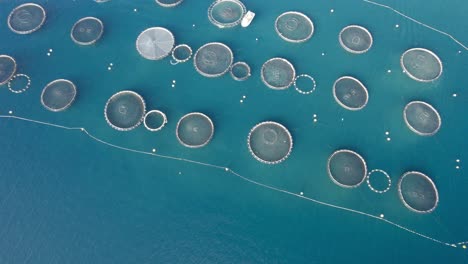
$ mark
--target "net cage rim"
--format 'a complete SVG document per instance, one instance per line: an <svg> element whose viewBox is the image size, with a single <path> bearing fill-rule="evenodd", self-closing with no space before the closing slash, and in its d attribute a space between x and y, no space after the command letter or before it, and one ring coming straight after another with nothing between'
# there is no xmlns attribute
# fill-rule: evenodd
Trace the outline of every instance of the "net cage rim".
<svg viewBox="0 0 468 264"><path fill-rule="evenodd" d="M145 115L146 109L146 104L143 97L139 94L136 92L129 90L124 90L116 93L111 96L107 101L104 110L104 115L105 119L109 126L110 126L114 129L120 131L129 131L134 129L140 125L143 121ZM115 125L109 120L107 114L107 110L108 106L112 99L123 94L130 94L137 97L141 102L143 106L143 115L138 121L136 124L130 127L126 128L122 128Z"/></svg>
<svg viewBox="0 0 468 264"><path fill-rule="evenodd" d="M398 194L400 199L404 205L405 207L414 212L423 214L426 213L430 213L434 211L437 207L439 202L439 194L436 186L432 179L430 177L423 173L418 171L408 171L402 175L398 182ZM411 174L415 174L425 179L429 182L433 189L434 190L436 199L433 207L427 210L421 211L423 210L418 210L410 206L405 200L401 189L401 185L403 181L406 176L410 175Z"/></svg>
<svg viewBox="0 0 468 264"><path fill-rule="evenodd" d="M367 106L369 98L369 94L367 88L361 81L354 77L350 76L342 76L335 81L333 85L333 95L336 102L342 107L348 110L353 111L357 111L361 110ZM345 79L349 79L357 82L363 89L365 91L366 99L363 105L359 107L355 108L347 106L340 101L336 94L336 84L340 81Z"/></svg>
<svg viewBox="0 0 468 264"><path fill-rule="evenodd" d="M63 111L67 109L71 106L74 101L76 97L77 91L76 86L72 81L65 79L56 79L56 80L49 82L43 89L41 95L41 104L48 110L54 112L58 112ZM56 109L54 108L52 108L46 105L44 101L44 95L46 92L48 88L49 88L53 85L60 82L64 82L68 84L72 87L74 94L73 92L73 96L71 99L64 107Z"/></svg>
<svg viewBox="0 0 468 264"><path fill-rule="evenodd" d="M136 46L137 52L144 58L148 60L152 60L156 61L157 60L161 60L165 58L170 55L174 47L175 42L175 38L173 34L169 29L162 27L151 27L142 31L138 36L135 44ZM139 41L142 35L147 32L149 31L153 31L156 30L160 30L164 31L170 35L173 43L171 48L171 52L169 52L163 56L155 58L151 57L148 57L142 53L138 46Z"/></svg>
<svg viewBox="0 0 468 264"><path fill-rule="evenodd" d="M205 146L209 144L211 141L214 135L214 125L210 117L209 118L206 114L199 112L192 112L186 114L179 119L176 126L176 136L179 143L186 147L191 148L200 148ZM202 117L209 122L211 130L210 136L209 137L204 143L197 145L191 145L184 142L183 141L179 136L179 129L181 122L186 118L191 116L200 116Z"/></svg>
<svg viewBox="0 0 468 264"><path fill-rule="evenodd" d="M278 16L275 21L275 30L278 35L284 40L288 42L295 43L302 43L308 41L313 35L315 31L315 27L313 22L308 16L301 12L295 11L286 11ZM298 40L289 39L280 32L277 25L279 21L280 18L286 15L291 15L291 14L300 16L306 19L306 20L311 26L312 29L310 34L305 38Z"/></svg>
<svg viewBox="0 0 468 264"><path fill-rule="evenodd" d="M31 80L29 76L25 74L17 73L18 74L14 74L10 80L8 82L7 86L10 92L16 93L17 94L22 93L29 89L29 88L31 84ZM27 80L27 84L21 89L14 90L11 83L18 77L22 77L26 79Z"/></svg>
<svg viewBox="0 0 468 264"><path fill-rule="evenodd" d="M104 30L104 25L102 21L96 17L88 16L89 17L84 17L75 22L71 30L70 35L72 39L76 44L83 45L91 45L95 43L102 37ZM83 42L76 40L76 39L73 35L74 28L81 22L85 20L92 20L96 21L100 24L101 28L100 34L94 40L87 42Z"/></svg>
<svg viewBox="0 0 468 264"><path fill-rule="evenodd" d="M9 14L7 19L7 23L10 30L14 33L23 35L32 33L38 30L42 27L45 22L47 15L45 10L41 5L34 3L24 3L14 8ZM36 7L40 9L43 15L43 17L40 24L38 25L34 28L30 30L24 31L20 31L13 28L11 24L11 19L13 15L17 10L27 6L32 6Z"/></svg>
<svg viewBox="0 0 468 264"><path fill-rule="evenodd" d="M288 60L284 58L280 57L275 57L268 60L264 63L263 64L261 70L261 78L263 83L268 87L274 90L283 90L287 89L293 84L296 77L296 71L292 63ZM275 60L279 60L283 62L285 62L292 68L293 72L293 77L291 81L287 86L275 87L269 84L268 84L263 75L263 71L266 64Z"/></svg>
<svg viewBox="0 0 468 264"><path fill-rule="evenodd" d="M278 164L283 162L284 161L291 155L293 148L294 143L293 142L293 138L291 134L287 128L283 125L277 122L273 121L264 121L255 125L250 131L247 138L247 146L251 155L258 161L265 164L272 165ZM268 161L261 158L256 155L251 147L250 141L253 133L258 128L264 125L274 125L280 127L287 135L290 142L290 145L287 154L280 159L275 161Z"/></svg>
<svg viewBox="0 0 468 264"><path fill-rule="evenodd" d="M233 79L237 81L243 81L248 79L251 75L251 70L250 66L245 62L243 61L239 61L234 63L233 63L230 68L230 74ZM235 76L233 72L233 68L236 66L240 66L239 65L245 66L247 68L248 72L248 74L244 77L238 78L240 77Z"/></svg>
<svg viewBox="0 0 468 264"><path fill-rule="evenodd" d="M328 159L327 164L327 169L328 175L332 181L336 184L341 187L348 188L356 188L360 186L366 179L368 173L367 164L364 158L358 153L352 150L346 149L340 149L332 153ZM361 161L364 166L364 174L360 182L354 185L348 185L338 182L333 176L331 172L330 163L330 162L335 155L339 154L342 153L349 153L354 155L358 157Z"/></svg>
<svg viewBox="0 0 468 264"><path fill-rule="evenodd" d="M368 186L370 190L376 193L381 194L385 193L391 189L392 183L390 175L385 171L381 169L373 169L367 173L366 180ZM373 186L372 186L370 178L373 173L381 173L385 177L387 182L387 186L383 189L377 189Z"/></svg>
<svg viewBox="0 0 468 264"><path fill-rule="evenodd" d="M441 60L438 55L434 52L428 49L424 48L417 47L415 48L411 48L407 50L401 55L400 60L400 64L405 74L410 77L410 78L419 82L426 82L426 83L435 81L440 78L443 72L443 64ZM421 51L426 52L434 57L437 61L440 67L440 71L438 75L432 79L428 80L418 78L410 73L405 66L403 61L404 57L407 53L411 52L414 51Z"/></svg>
<svg viewBox="0 0 468 264"><path fill-rule="evenodd" d="M219 28L229 28L234 27L240 24L243 18L247 11L246 7L245 6L241 1L237 0L215 0L209 7L207 12L208 14L208 18L211 23ZM242 9L242 16L237 20L233 22L229 23L223 23L216 20L212 15L212 11L215 7L217 5L223 2L232 2L238 4Z"/></svg>
<svg viewBox="0 0 468 264"><path fill-rule="evenodd" d="M155 0L155 2L159 5L163 7L169 8L171 7L175 7L179 5L183 2L183 0L179 0L174 3L169 4L165 3L163 3L159 0Z"/></svg>
<svg viewBox="0 0 468 264"><path fill-rule="evenodd" d="M0 82L0 86L5 84L9 82L13 77L16 74L17 66L16 60L11 56L7 55L0 55L0 58L6 58L12 61L14 65L14 67L12 73L7 79L4 80L6 81Z"/></svg>
<svg viewBox="0 0 468 264"><path fill-rule="evenodd" d="M193 54L193 51L191 47L187 44L178 44L172 49L171 54L172 57L176 62L181 63L188 62L186 61L190 60ZM175 50L178 48L182 48L180 47L188 48L188 49L190 52L189 56L185 59L181 60L176 58L175 55Z"/></svg>
<svg viewBox="0 0 468 264"><path fill-rule="evenodd" d="M167 117L165 113L159 110L151 110L145 114L143 119L143 123L146 129L152 132L160 131L160 130L164 128L168 121L167 122ZM155 113L160 115L161 117L162 115L163 120L162 124L158 127L154 128L152 128L148 125L146 120L149 115L151 114L155 114Z"/></svg>
<svg viewBox="0 0 468 264"><path fill-rule="evenodd" d="M373 44L373 37L370 31L366 28L362 26L358 25L348 25L341 30L338 37L341 47L347 51L354 54L362 54L367 52L372 48ZM345 30L349 29L352 28L357 28L364 31L370 38L370 44L368 48L364 50L360 51L358 51L351 49L345 45L342 39L342 35Z"/></svg>
<svg viewBox="0 0 468 264"><path fill-rule="evenodd" d="M440 115L436 109L430 104L426 102L422 101L410 101L405 107L403 111L403 116L405 123L410 130L415 133L421 136L432 136L436 134L440 129L442 125L442 120ZM423 105L428 107L436 114L438 123L438 126L433 132L429 133L424 133L417 130L409 123L406 112L410 106L414 105L415 104L423 104Z"/></svg>
<svg viewBox="0 0 468 264"><path fill-rule="evenodd" d="M214 78L219 77L227 73L230 69L234 59L234 56L232 51L230 47L223 43L219 42L210 42L203 45L199 48L197 50L194 55L194 59L193 60L196 71L203 76L210 78ZM229 51L230 57L230 64L222 73L212 74L207 74L203 72L197 67L196 62L197 55L198 55L200 50L209 45L220 45L227 49Z"/></svg>
<svg viewBox="0 0 468 264"><path fill-rule="evenodd" d="M301 75L297 75L294 80L293 85L295 89L298 93L306 95L311 94L315 91L317 85L315 79L311 76L308 74L299 74ZM311 90L303 90L297 86L297 80L300 78L304 78L308 79L312 81L313 86Z"/></svg>

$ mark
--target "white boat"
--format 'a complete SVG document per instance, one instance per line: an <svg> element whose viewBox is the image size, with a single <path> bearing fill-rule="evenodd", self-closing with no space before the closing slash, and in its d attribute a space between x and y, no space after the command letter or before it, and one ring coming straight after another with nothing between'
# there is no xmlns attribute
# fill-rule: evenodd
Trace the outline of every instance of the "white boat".
<svg viewBox="0 0 468 264"><path fill-rule="evenodd" d="M241 22L241 26L244 27L248 27L251 23L255 16L255 13L251 11L248 11L244 16Z"/></svg>

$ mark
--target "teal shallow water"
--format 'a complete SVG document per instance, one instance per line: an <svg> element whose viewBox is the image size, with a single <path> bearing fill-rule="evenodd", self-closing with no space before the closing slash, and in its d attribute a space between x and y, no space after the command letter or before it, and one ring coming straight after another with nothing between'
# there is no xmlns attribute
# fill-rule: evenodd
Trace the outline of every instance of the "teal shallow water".
<svg viewBox="0 0 468 264"><path fill-rule="evenodd" d="M38 1L47 11L48 16L44 27L32 34L21 36L10 32L6 24L8 13L22 1L0 1L1 54L11 55L17 60L19 73L29 74L32 82L30 89L21 94L10 93L5 85L0 88L0 114L7 115L10 110L17 116L73 127L84 127L99 139L128 148L174 156L227 167L252 180L312 198L376 215L384 214L386 219L436 239L451 243L468 240L466 193L468 181L464 164L468 159L466 136L468 129L466 118L467 51L447 37L401 17L389 10L360 1L272 1L267 7L263 1L242 1L258 15L249 28L219 29L209 23L206 12L211 1L187 1L173 9L165 9L150 1L135 3L115 0L101 4L90 1L56 1ZM252 184L223 170L181 161L163 159L112 148L89 138L84 133L15 120L1 118L0 208L0 263L326 263L353 262L407 263L415 261L465 263L467 251L442 245L371 218L328 207ZM252 77L244 82L236 82L228 75L214 79L204 78L194 70L192 62L171 66L168 59L161 61L146 61L135 51L135 40L141 31L152 26L162 26L172 30L178 44L187 43L195 50L206 42L219 41L231 46L236 61L247 61L252 69ZM112 94L125 89L135 90L145 97L147 108L164 110L170 123L161 132L151 133L142 127L127 133L115 131L105 123L103 114L104 104ZM390 174L393 185L389 192L381 195L371 192L365 184L354 190L339 188L327 177L326 162L331 152L342 148L356 149L366 159L369 169L381 168ZM468 43L467 22L463 18L468 6L464 1L450 1L442 6L421 1L406 2L394 0L383 3L454 36L463 43ZM293 154L282 164L274 166L262 165L249 154L246 143L248 132L255 124L267 120L277 121L288 127L294 139ZM433 214L419 215L408 210L400 203L395 186L401 174L409 170L419 170L432 177L439 190L440 204ZM285 57L294 64L298 73L310 74L317 82L317 89L312 95L301 95L292 88L281 92L268 89L259 79L261 64L275 56ZM435 83L418 83L401 73L399 62L401 53L411 47L425 47L437 53L444 63L444 74ZM215 123L215 137L204 149L186 149L178 143L175 134L177 119L192 111L205 112ZM435 105L442 117L442 129L433 137L419 137L407 128L402 117L403 107L411 100L423 100ZM273 28L275 17L288 10L299 10L311 17L315 25L315 35L305 44L291 44L279 39ZM342 75L351 75L360 79L369 90L369 103L361 112L346 111L334 101L331 88L334 81ZM46 83L59 78L71 79L79 89L76 101L65 113L50 113L40 105L40 94ZM372 32L375 43L368 53L357 56L346 53L338 44L338 32L348 24L361 24ZM86 16L96 16L104 22L104 36L95 46L79 47L70 39L70 29L77 20ZM391 142L386 140L385 131L390 131ZM315 113L319 122L312 122Z"/></svg>

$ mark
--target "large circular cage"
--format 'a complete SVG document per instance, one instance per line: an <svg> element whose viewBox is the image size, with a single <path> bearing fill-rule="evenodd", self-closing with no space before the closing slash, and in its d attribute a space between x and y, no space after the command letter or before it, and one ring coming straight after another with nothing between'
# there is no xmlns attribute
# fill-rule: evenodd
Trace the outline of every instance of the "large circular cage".
<svg viewBox="0 0 468 264"><path fill-rule="evenodd" d="M63 111L67 109L71 106L74 101L76 97L77 91L76 87L74 83L68 80L64 79L59 79L53 81L46 85L41 94L41 103L47 110L55 112Z"/></svg>
<svg viewBox="0 0 468 264"><path fill-rule="evenodd" d="M176 63L183 63L189 61L192 56L192 50L190 46L186 44L180 44L176 46L173 48L171 55L173 59Z"/></svg>
<svg viewBox="0 0 468 264"><path fill-rule="evenodd" d="M175 7L179 5L184 1L182 0L155 0L157 4L163 7L169 8L170 7Z"/></svg>
<svg viewBox="0 0 468 264"><path fill-rule="evenodd" d="M126 90L118 92L110 97L107 102L104 109L104 114L106 122L113 128L120 131L129 131L134 129L139 126L142 122L145 115L146 109L145 101L142 96L137 93L133 91Z"/></svg>
<svg viewBox="0 0 468 264"><path fill-rule="evenodd" d="M425 102L419 101L412 101L405 106L403 113L404 120L409 129L415 133L422 136L431 136L437 133L441 126L442 121L440 116L437 110L431 105Z"/></svg>
<svg viewBox="0 0 468 264"><path fill-rule="evenodd" d="M286 160L291 154L293 146L293 139L290 133L286 127L279 123L271 121L265 121L267 122L262 122L256 125L250 130L247 141L249 151L255 159L265 164L277 164Z"/></svg>
<svg viewBox="0 0 468 264"><path fill-rule="evenodd" d="M242 2L237 0L217 0L212 3L208 9L208 17L210 22L214 25L220 28L228 28L236 26L241 22L243 18L247 11L246 8Z"/></svg>
<svg viewBox="0 0 468 264"><path fill-rule="evenodd" d="M74 42L80 45L90 45L96 43L100 39L102 35L104 30L104 26L101 20L97 18L93 17L85 17L78 20L73 26L70 35Z"/></svg>
<svg viewBox="0 0 468 264"><path fill-rule="evenodd" d="M37 4L33 3L26 3L18 6L12 10L8 17L8 26L13 33L22 34L29 34L34 32L38 30L42 27L45 22L46 18L46 12L43 7Z"/></svg>
<svg viewBox="0 0 468 264"><path fill-rule="evenodd" d="M414 171L410 171L402 175L398 183L398 193L401 200L405 207L414 212L421 213L430 213L434 211L438 205L439 201L439 196L438 191L434 182L426 175L420 172Z"/></svg>
<svg viewBox="0 0 468 264"><path fill-rule="evenodd" d="M243 81L248 79L251 75L251 70L249 65L245 62L237 62L233 64L232 65L230 71L231 76L234 80L239 81Z"/></svg>
<svg viewBox="0 0 468 264"><path fill-rule="evenodd" d="M353 188L357 187L362 184L365 180L367 175L367 166L365 161L363 157L359 154L354 151L345 149L341 149L334 152L329 158L327 164L327 171L329 176L334 183L342 187L349 188Z"/></svg>
<svg viewBox="0 0 468 264"><path fill-rule="evenodd" d="M337 103L344 108L348 110L355 111L363 109L367 105L369 96L367 88L357 79L353 77L349 76L344 76L336 80L333 86L333 95Z"/></svg>
<svg viewBox="0 0 468 264"><path fill-rule="evenodd" d="M296 72L294 66L287 60L283 58L272 58L267 61L262 65L261 72L261 79L266 86L272 89L279 90L287 89L289 87L293 84L296 76Z"/></svg>
<svg viewBox="0 0 468 264"><path fill-rule="evenodd" d="M422 82L431 82L437 80L442 74L443 70L443 66L442 62L438 56L433 52L427 49L421 48L413 48L408 50L403 53L400 59L400 63L403 70L409 77L417 81Z"/></svg>
<svg viewBox="0 0 468 264"><path fill-rule="evenodd" d="M175 42L174 36L171 31L165 28L161 27L153 27L147 29L140 33L136 41L136 48L139 54L146 59L151 60L160 60L168 56L171 52L174 46Z"/></svg>
<svg viewBox="0 0 468 264"><path fill-rule="evenodd" d="M204 45L197 50L194 56L194 66L197 72L206 77L212 78L221 76L228 72L233 62L233 54L231 49L226 45L222 43L218 42L212 42Z"/></svg>
<svg viewBox="0 0 468 264"><path fill-rule="evenodd" d="M365 28L361 26L357 25L350 25L343 28L339 34L339 41L341 46L347 51L354 54L360 54L365 53L372 47L373 43L373 38L370 32Z"/></svg>
<svg viewBox="0 0 468 264"><path fill-rule="evenodd" d="M211 119L206 115L202 113L197 112L193 112L185 115L178 121L176 129L176 136L179 142L184 146L190 148L198 148L206 146L211 140L214 134L214 125Z"/></svg>
<svg viewBox="0 0 468 264"><path fill-rule="evenodd" d="M7 83L12 79L16 72L17 66L15 59L13 57L6 55L0 55L0 85L3 85Z"/></svg>
<svg viewBox="0 0 468 264"><path fill-rule="evenodd" d="M146 129L152 132L160 131L160 130L164 128L167 123L167 118L165 113L159 110L152 110L148 112L147 112L144 117L144 122L143 122Z"/></svg>
<svg viewBox="0 0 468 264"><path fill-rule="evenodd" d="M314 32L314 25L312 21L309 17L302 13L294 11L288 11L278 16L275 22L275 28L276 32L283 40L294 43L299 43L304 42L310 39Z"/></svg>

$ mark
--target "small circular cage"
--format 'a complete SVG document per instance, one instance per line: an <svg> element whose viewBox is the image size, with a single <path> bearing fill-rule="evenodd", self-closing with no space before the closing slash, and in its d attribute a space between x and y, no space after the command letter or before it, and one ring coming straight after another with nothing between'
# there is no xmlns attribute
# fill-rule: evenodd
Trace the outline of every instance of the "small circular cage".
<svg viewBox="0 0 468 264"><path fill-rule="evenodd" d="M45 22L46 18L46 12L43 7L37 4L33 3L26 3L18 6L12 10L8 17L8 26L13 33L22 34L29 34L36 31L42 27Z"/></svg>
<svg viewBox="0 0 468 264"><path fill-rule="evenodd" d="M311 94L315 91L316 87L316 82L314 78L309 75L305 74L301 74L296 77L293 84L295 89L298 93L306 95Z"/></svg>
<svg viewBox="0 0 468 264"><path fill-rule="evenodd" d="M302 13L293 11L288 11L278 16L275 22L275 28L276 32L283 40L294 43L299 43L304 42L310 39L314 32L314 25L312 21L309 17Z"/></svg>
<svg viewBox="0 0 468 264"><path fill-rule="evenodd" d="M296 77L295 67L287 60L283 58L272 58L267 61L262 65L261 72L261 78L264 84L271 89L280 90L286 89L290 87L293 83Z"/></svg>
<svg viewBox="0 0 468 264"><path fill-rule="evenodd" d="M212 42L204 45L197 50L194 56L194 66L197 72L206 77L219 77L223 75L228 72L233 62L233 54L230 48L226 45L222 43L216 42Z"/></svg>
<svg viewBox="0 0 468 264"><path fill-rule="evenodd" d="M73 26L70 34L73 41L80 45L90 45L96 43L100 39L102 35L104 30L104 26L101 20L97 18L93 17L86 17L77 21Z"/></svg>
<svg viewBox="0 0 468 264"><path fill-rule="evenodd" d="M414 212L421 213L430 213L434 211L438 205L439 199L438 191L434 182L426 175L420 172L414 171L410 171L403 174L398 183L398 190L399 196L403 204L410 210Z"/></svg>
<svg viewBox="0 0 468 264"><path fill-rule="evenodd" d="M248 79L251 75L251 70L249 65L245 62L235 62L231 67L230 73L232 78L237 81L243 81Z"/></svg>
<svg viewBox="0 0 468 264"><path fill-rule="evenodd" d="M405 106L404 111L403 117L406 124L410 130L419 135L424 136L431 136L437 133L441 126L441 118L439 114L435 108L429 104L425 102L419 101L412 101Z"/></svg>
<svg viewBox="0 0 468 264"><path fill-rule="evenodd" d="M355 111L363 109L367 104L369 96L367 89L359 80L353 77L348 76L344 76L335 81L333 88L333 95L337 103L345 109Z"/></svg>
<svg viewBox="0 0 468 264"><path fill-rule="evenodd" d="M146 59L151 60L160 60L168 56L171 52L174 46L175 42L174 36L168 29L160 27L153 27L145 30L139 35L136 41L136 48L140 55Z"/></svg>
<svg viewBox="0 0 468 264"><path fill-rule="evenodd" d="M148 112L147 112L144 118L144 124L145 128L152 132L160 131L160 130L164 128L167 123L167 118L164 112L157 110L152 110Z"/></svg>
<svg viewBox="0 0 468 264"><path fill-rule="evenodd" d="M404 52L400 59L400 63L403 70L409 77L417 81L422 82L429 82L437 80L441 76L443 71L443 67L442 62L437 55L433 52L429 50L421 48L413 48Z"/></svg>
<svg viewBox="0 0 468 264"><path fill-rule="evenodd" d="M75 99L77 92L76 86L71 81L63 79L59 79L53 81L46 85L42 92L41 97L41 103L47 110L55 112L63 111L67 109L71 106Z"/></svg>
<svg viewBox="0 0 468 264"><path fill-rule="evenodd" d="M6 55L0 55L0 85L3 85L9 82L15 74L16 73L17 65L15 60L13 57Z"/></svg>
<svg viewBox="0 0 468 264"><path fill-rule="evenodd" d="M373 38L370 32L365 28L361 26L355 25L351 25L344 28L339 34L339 41L341 46L347 51L354 54L360 54L365 53L372 47L373 43Z"/></svg>
<svg viewBox="0 0 468 264"><path fill-rule="evenodd" d="M193 112L185 115L178 121L176 131L176 136L179 142L184 146L190 148L198 148L206 146L211 140L214 134L214 125L210 118L206 115L202 113L197 112Z"/></svg>
<svg viewBox="0 0 468 264"><path fill-rule="evenodd" d="M133 91L120 91L110 97L105 106L104 111L105 118L107 123L113 128L120 131L129 131L134 129L139 126L142 122L145 115L146 109L145 101L142 96L137 93Z"/></svg>
<svg viewBox="0 0 468 264"><path fill-rule="evenodd" d="M163 7L169 8L171 7L175 7L179 5L184 1L182 0L155 0L157 4Z"/></svg>
<svg viewBox="0 0 468 264"><path fill-rule="evenodd" d="M247 11L246 8L242 2L237 0L217 0L212 3L208 9L208 17L210 22L216 26L220 28L228 28L236 26L241 22L243 18Z"/></svg>
<svg viewBox="0 0 468 264"><path fill-rule="evenodd" d="M172 51L172 56L173 60L177 63L183 63L189 61L192 56L192 51L191 47L186 44L181 44L176 46L175 46L173 50Z"/></svg>
<svg viewBox="0 0 468 264"><path fill-rule="evenodd" d="M357 187L363 183L366 178L367 174L367 168L366 163L362 156L351 150L344 149L336 151L329 157L327 166L328 174L334 183L342 187L348 188L352 188Z"/></svg>

